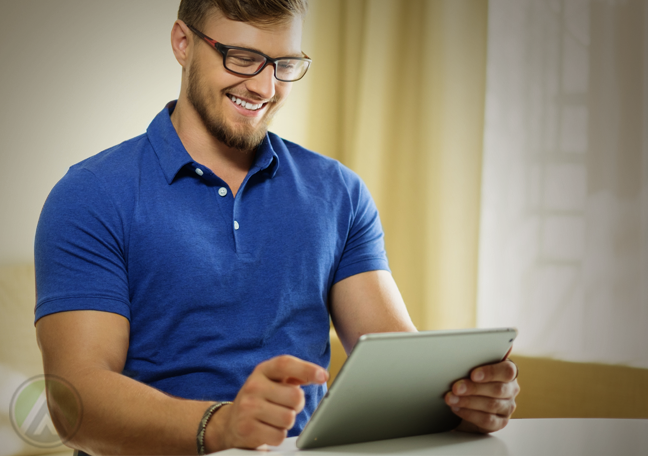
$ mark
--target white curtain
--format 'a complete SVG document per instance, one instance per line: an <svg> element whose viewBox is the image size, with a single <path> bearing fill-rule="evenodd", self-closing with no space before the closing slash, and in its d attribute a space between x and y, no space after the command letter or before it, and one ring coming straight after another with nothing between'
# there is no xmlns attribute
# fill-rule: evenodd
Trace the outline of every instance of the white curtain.
<svg viewBox="0 0 648 456"><path fill-rule="evenodd" d="M592 361L648 367L648 0L489 0L489 18L487 80L478 297L478 325L482 327L512 325L520 329L516 353L578 361Z"/></svg>

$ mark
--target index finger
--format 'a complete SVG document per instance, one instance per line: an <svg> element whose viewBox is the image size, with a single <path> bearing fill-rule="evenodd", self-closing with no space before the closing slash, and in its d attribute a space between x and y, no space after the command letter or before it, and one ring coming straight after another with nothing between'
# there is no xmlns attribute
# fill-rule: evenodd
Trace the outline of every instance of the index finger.
<svg viewBox="0 0 648 456"><path fill-rule="evenodd" d="M511 382L516 378L517 370L516 366L508 359L497 363L483 366L473 369L470 375L470 379L477 383L498 382Z"/></svg>
<svg viewBox="0 0 648 456"><path fill-rule="evenodd" d="M283 355L271 359L259 365L261 371L268 379L278 382L284 382L297 385L305 385L314 383L319 384L325 383L328 379L328 374L326 370L317 365L289 355Z"/></svg>

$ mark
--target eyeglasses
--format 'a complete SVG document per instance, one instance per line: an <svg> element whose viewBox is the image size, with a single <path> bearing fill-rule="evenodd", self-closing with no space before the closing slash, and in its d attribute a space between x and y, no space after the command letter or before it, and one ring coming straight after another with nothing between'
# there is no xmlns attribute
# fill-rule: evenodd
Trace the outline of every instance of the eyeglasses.
<svg viewBox="0 0 648 456"><path fill-rule="evenodd" d="M277 80L285 82L293 82L302 78L306 73L312 61L303 51L304 58L296 57L285 57L274 59L260 52L241 47L224 45L211 38L189 25L187 25L190 30L223 55L223 64L226 69L235 74L246 76L253 76L258 74L269 64L274 65L274 75Z"/></svg>

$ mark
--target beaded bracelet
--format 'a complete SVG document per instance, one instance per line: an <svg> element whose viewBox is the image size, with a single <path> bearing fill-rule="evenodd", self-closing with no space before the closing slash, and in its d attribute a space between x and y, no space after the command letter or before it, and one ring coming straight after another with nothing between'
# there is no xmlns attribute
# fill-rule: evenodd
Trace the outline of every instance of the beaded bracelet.
<svg viewBox="0 0 648 456"><path fill-rule="evenodd" d="M203 416L199 425L196 439L198 455L202 456L205 455L205 450L204 439L206 427L209 421L215 412L224 405L231 404L231 402L216 402L207 409Z"/></svg>

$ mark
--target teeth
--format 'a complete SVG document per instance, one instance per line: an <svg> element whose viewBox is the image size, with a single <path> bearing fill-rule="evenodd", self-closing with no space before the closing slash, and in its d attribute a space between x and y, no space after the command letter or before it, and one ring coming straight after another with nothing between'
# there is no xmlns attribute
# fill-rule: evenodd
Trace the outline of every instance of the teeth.
<svg viewBox="0 0 648 456"><path fill-rule="evenodd" d="M264 104L252 104L238 98L234 96L230 95L230 99L238 105L244 107L249 110L256 110L260 109L263 105Z"/></svg>

